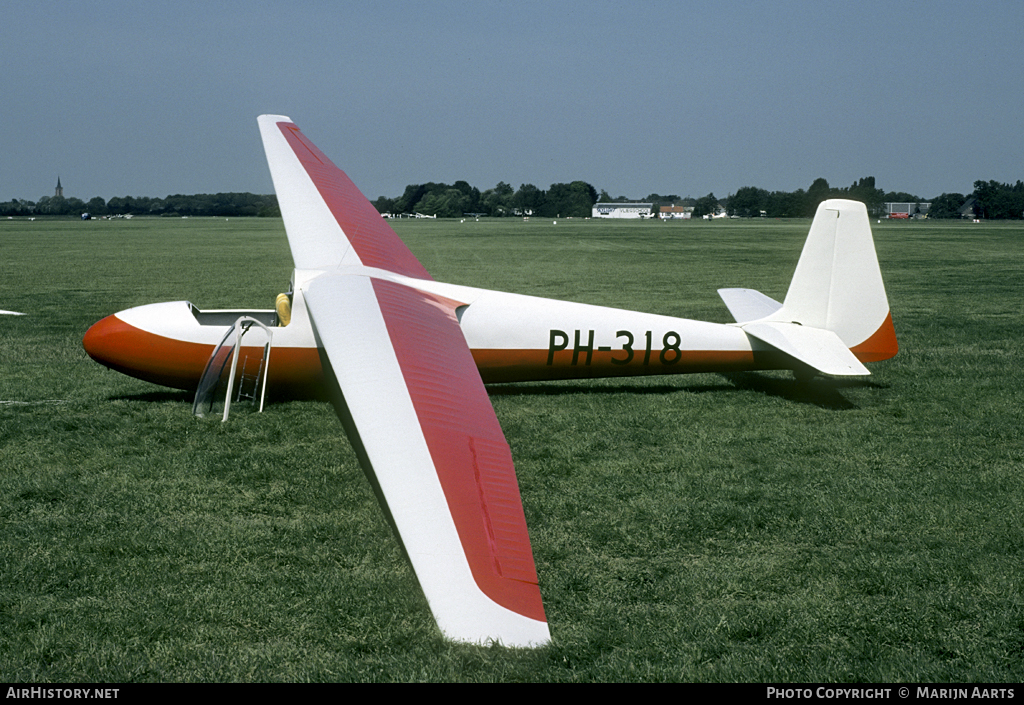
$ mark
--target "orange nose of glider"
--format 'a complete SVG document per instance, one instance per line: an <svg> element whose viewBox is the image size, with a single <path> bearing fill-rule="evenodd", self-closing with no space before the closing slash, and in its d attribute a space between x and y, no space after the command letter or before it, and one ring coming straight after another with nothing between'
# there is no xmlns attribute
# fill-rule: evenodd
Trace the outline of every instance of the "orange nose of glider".
<svg viewBox="0 0 1024 705"><path fill-rule="evenodd" d="M169 386L180 386L180 381L174 373L181 361L175 350L164 350L160 344L164 339L140 329L124 321L115 314L98 321L88 330L83 338L83 347L94 360L109 368L127 375Z"/></svg>
<svg viewBox="0 0 1024 705"><path fill-rule="evenodd" d="M90 357L101 364L116 369L121 365L125 340L134 329L122 321L115 315L110 315L90 327L83 338L83 347Z"/></svg>
<svg viewBox="0 0 1024 705"><path fill-rule="evenodd" d="M115 371L158 384L183 389L194 389L210 352L210 347L184 343L142 330L126 322L114 313L99 321L88 330L83 338L83 347L94 360Z"/></svg>

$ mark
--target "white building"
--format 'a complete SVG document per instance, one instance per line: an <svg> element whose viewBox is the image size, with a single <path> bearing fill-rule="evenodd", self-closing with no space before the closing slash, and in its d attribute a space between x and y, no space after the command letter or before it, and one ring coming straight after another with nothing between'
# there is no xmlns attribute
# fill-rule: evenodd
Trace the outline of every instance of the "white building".
<svg viewBox="0 0 1024 705"><path fill-rule="evenodd" d="M901 203L893 203L887 202L883 204L887 218L894 219L902 219L913 218L921 216L926 216L930 208L931 202Z"/></svg>
<svg viewBox="0 0 1024 705"><path fill-rule="evenodd" d="M678 206L673 205L669 206L661 206L660 209L659 217L664 220L673 219L691 219L694 208L693 206Z"/></svg>
<svg viewBox="0 0 1024 705"><path fill-rule="evenodd" d="M592 218L629 218L640 219L652 217L652 203L596 203L592 208Z"/></svg>

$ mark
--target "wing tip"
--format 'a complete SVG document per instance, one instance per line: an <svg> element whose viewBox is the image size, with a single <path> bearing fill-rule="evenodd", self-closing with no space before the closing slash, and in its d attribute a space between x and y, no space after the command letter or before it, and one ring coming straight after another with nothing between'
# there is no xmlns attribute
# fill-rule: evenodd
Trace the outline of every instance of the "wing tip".
<svg viewBox="0 0 1024 705"><path fill-rule="evenodd" d="M448 640L457 643L481 646L487 646L495 644L508 648L541 648L548 645L552 642L548 622L524 618L516 624L507 624L504 629L495 630L492 628L480 631L444 625L437 621L441 634Z"/></svg>
<svg viewBox="0 0 1024 705"><path fill-rule="evenodd" d="M288 123L295 124L290 117L284 115L274 114L264 114L257 117L258 124L263 125L272 125L280 123Z"/></svg>

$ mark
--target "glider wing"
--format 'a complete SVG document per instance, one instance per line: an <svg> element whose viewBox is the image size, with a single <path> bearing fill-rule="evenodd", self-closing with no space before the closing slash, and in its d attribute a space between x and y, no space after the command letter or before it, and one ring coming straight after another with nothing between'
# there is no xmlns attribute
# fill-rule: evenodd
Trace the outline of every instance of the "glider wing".
<svg viewBox="0 0 1024 705"><path fill-rule="evenodd" d="M294 280L305 302L327 376L337 381L333 400L349 437L414 570L440 629L453 640L477 643L496 641L511 646L537 646L550 640L512 457L455 314L459 303L357 269L360 265L420 279L431 277L351 181L285 117L264 114L258 120L296 269L309 271Z"/></svg>
<svg viewBox="0 0 1024 705"><path fill-rule="evenodd" d="M475 643L494 641L510 646L537 646L550 640L511 454L455 315L458 303L386 280L341 274L321 276L309 282L303 294L321 347L338 384L335 404L352 442L401 541L441 631L453 640Z"/></svg>

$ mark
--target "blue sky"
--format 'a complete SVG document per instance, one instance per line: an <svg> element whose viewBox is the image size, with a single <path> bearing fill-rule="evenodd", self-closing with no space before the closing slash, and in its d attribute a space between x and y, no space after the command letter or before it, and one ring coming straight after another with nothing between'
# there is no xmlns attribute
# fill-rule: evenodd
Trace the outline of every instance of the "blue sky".
<svg viewBox="0 0 1024 705"><path fill-rule="evenodd" d="M0 62L4 67L0 105L0 201L51 196L58 173L69 197L155 196L230 191L273 192L254 118L268 112L287 115L371 197L400 195L407 183L467 181L483 190L498 183L548 185L582 179L614 196L642 197L650 193L723 197L746 185L785 191L806 188L819 176L840 187L872 174L881 189L907 191L929 199L944 192L969 193L977 179L1013 182L1024 178L1024 3L1019 0L936 1L619 2L504 1L450 2L245 2L105 1L70 3L36 0L5 7L0 28Z"/></svg>

